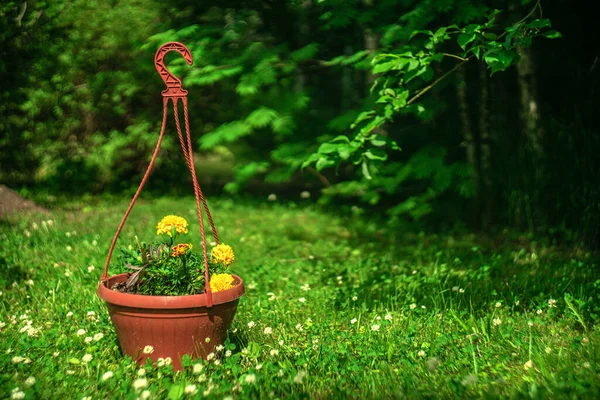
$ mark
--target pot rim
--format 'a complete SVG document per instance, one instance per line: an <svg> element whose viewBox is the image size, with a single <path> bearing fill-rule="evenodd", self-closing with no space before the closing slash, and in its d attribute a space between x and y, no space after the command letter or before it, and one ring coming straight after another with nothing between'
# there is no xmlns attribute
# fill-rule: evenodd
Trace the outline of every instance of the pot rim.
<svg viewBox="0 0 600 400"><path fill-rule="evenodd" d="M108 303L115 305L128 307L150 309L178 309L206 307L207 303L205 294L176 296L158 296L123 293L109 289L115 284L124 281L128 278L129 274L123 273L124 274L113 275L103 282L99 282L97 293L99 297ZM238 275L230 274L235 278L236 285L232 288L217 292L212 292L212 301L214 306L234 301L240 298L245 292L244 282Z"/></svg>

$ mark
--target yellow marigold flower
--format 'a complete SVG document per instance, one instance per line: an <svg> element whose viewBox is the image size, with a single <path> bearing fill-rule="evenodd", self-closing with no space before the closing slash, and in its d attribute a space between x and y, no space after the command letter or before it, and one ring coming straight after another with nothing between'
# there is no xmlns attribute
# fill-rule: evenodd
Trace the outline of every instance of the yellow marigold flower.
<svg viewBox="0 0 600 400"><path fill-rule="evenodd" d="M217 292L225 290L234 287L234 277L230 274L213 274L210 279L210 287L212 292Z"/></svg>
<svg viewBox="0 0 600 400"><path fill-rule="evenodd" d="M172 248L172 256L175 257L185 254L188 250L191 250L193 246L190 244L178 244Z"/></svg>
<svg viewBox="0 0 600 400"><path fill-rule="evenodd" d="M181 233L188 234L188 222L183 218L179 216L173 215L167 215L158 223L157 227L157 235L166 234L172 237L172 229L175 228L177 233Z"/></svg>
<svg viewBox="0 0 600 400"><path fill-rule="evenodd" d="M211 254L212 262L219 262L224 264L228 267L234 261L235 257L233 250L229 245L224 244L220 244L212 248Z"/></svg>

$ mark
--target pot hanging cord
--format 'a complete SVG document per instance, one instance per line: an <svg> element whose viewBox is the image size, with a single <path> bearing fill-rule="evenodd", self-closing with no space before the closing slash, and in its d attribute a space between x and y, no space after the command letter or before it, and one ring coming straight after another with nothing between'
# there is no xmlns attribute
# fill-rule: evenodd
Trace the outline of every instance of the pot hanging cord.
<svg viewBox="0 0 600 400"><path fill-rule="evenodd" d="M161 46L156 52L154 60L156 68L168 88L162 92L163 100L163 119L160 134L151 160L142 180L119 225L110 247L101 280L102 285L108 278L108 269L113 251L122 229L139 195L147 180L156 160L164 134L166 125L169 99L173 102L174 117L180 143L187 166L190 171L194 188L198 218L202 240L202 245L204 261L205 286L206 302L207 307L212 307L212 292L210 288L208 260L202 208L206 213L217 246L219 241L215 226L205 199L197 179L193 159L193 155L187 103L187 91L182 89L181 81L168 70L164 63L164 56L170 51L178 51L191 66L193 60L191 53L185 45L177 42L170 42ZM181 128L178 111L178 102L180 98L183 104L186 137L184 138Z"/></svg>

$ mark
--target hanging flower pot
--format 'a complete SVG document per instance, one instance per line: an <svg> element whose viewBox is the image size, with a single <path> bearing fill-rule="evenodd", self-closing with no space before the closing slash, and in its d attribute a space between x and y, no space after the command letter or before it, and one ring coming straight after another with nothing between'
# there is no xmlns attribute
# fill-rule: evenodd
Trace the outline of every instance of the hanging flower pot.
<svg viewBox="0 0 600 400"><path fill-rule="evenodd" d="M190 51L182 43L170 42L160 47L155 56L155 65L167 88L163 93L163 120L160 134L154 153L147 170L117 230L110 247L97 293L106 303L119 340L121 351L141 364L148 358L158 362L159 358L172 360L174 369L181 370L181 359L185 354L195 358L206 358L218 345L223 344L236 311L239 299L244 293L244 282L239 276L228 273L227 269L234 259L233 251L228 245L220 244L212 217L196 177L187 109L187 91L182 89L180 80L170 73L163 61L165 54L173 50L179 52L190 65L193 60ZM152 169L164 135L169 101L172 101L177 131L184 157L191 174L202 241L202 257L197 257L192 251L192 245L188 243L177 243L178 236L187 233L188 223L183 218L171 215L164 218L157 224L157 234L169 237L164 241L149 245L137 242L135 250L124 251L121 260L132 272L108 277L108 269L117 239ZM216 245L208 255L202 210L206 213ZM178 103L180 99L184 109L185 137L182 132L178 114Z"/></svg>

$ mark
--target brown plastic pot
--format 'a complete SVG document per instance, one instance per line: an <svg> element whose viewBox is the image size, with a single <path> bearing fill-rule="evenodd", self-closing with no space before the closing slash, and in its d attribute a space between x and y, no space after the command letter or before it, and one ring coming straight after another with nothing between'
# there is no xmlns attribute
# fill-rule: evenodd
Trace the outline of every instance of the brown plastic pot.
<svg viewBox="0 0 600 400"><path fill-rule="evenodd" d="M239 276L233 275L236 285L232 288L212 294L213 307L208 308L205 294L180 296L153 296L121 293L110 289L116 284L126 280L129 274L121 274L110 277L99 285L97 294L107 303L108 310L116 331L122 352L142 364L149 358L156 362L159 358L171 357L174 370L181 370L181 357L188 354L193 358L204 358L213 351L217 345L223 344L237 308L238 300L245 292L243 280ZM149 345L155 350L150 354L143 354L143 348Z"/></svg>

